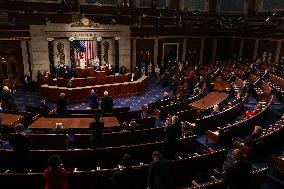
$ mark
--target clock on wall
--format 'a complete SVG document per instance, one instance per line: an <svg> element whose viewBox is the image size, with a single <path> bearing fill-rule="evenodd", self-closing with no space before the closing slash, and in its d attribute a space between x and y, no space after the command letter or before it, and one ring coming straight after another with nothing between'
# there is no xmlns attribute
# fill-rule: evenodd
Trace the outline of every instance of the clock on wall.
<svg viewBox="0 0 284 189"><path fill-rule="evenodd" d="M89 26L90 24L90 20L87 18L83 18L81 21L81 22L83 25L84 26Z"/></svg>

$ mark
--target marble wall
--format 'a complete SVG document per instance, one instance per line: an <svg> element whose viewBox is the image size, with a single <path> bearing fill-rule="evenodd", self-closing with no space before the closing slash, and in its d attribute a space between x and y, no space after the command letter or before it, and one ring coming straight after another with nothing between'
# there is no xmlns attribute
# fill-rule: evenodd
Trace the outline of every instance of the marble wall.
<svg viewBox="0 0 284 189"><path fill-rule="evenodd" d="M101 25L98 27L72 27L71 24L61 24L51 23L46 25L30 25L31 41L31 58L33 74L33 78L35 79L38 71L44 72L45 70L49 70L48 47L48 43L47 38L53 39L54 47L54 53L55 65L57 65L58 59L57 54L57 50L56 45L60 42L64 43L64 48L66 63L69 64L70 62L70 51L69 46L70 44L68 40L69 37L74 37L78 40L82 40L90 38L102 37L102 56L104 52L103 44L106 39L110 45L108 57L109 57L109 61L113 66L115 61L114 52L114 38L119 36L119 60L120 66L124 66L130 69L130 54L131 50L130 45L130 26L118 25Z"/></svg>

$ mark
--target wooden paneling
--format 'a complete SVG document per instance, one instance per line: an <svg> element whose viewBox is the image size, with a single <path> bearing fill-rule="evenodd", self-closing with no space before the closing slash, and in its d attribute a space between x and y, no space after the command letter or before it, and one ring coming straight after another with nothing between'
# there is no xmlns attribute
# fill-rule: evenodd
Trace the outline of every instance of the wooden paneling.
<svg viewBox="0 0 284 189"><path fill-rule="evenodd" d="M235 56L233 55L238 56L239 54L240 42L240 38L218 38L217 48L216 53L216 60L228 60L233 58Z"/></svg>
<svg viewBox="0 0 284 189"><path fill-rule="evenodd" d="M149 57L149 59L153 64L154 60L154 46L155 40L153 39L137 39L136 42L136 62L134 66L136 66L139 62L140 61L141 61L139 57L140 57L139 54L142 51L149 50L150 52Z"/></svg>
<svg viewBox="0 0 284 189"><path fill-rule="evenodd" d="M163 59L163 44L166 43L178 43L179 45L178 56L178 60L181 60L182 59L183 47L183 38L168 38L164 39L159 39L158 46L158 64L161 64Z"/></svg>
<svg viewBox="0 0 284 189"><path fill-rule="evenodd" d="M9 40L5 41L0 41L0 56L7 57L15 57L16 59L17 78L22 80L24 75L24 70L23 61L21 45L21 41L12 40Z"/></svg>
<svg viewBox="0 0 284 189"><path fill-rule="evenodd" d="M244 39L243 55L243 58L248 59L252 59L254 54L255 40L256 39Z"/></svg>
<svg viewBox="0 0 284 189"><path fill-rule="evenodd" d="M200 56L201 42L201 38L188 38L187 42L186 46L187 44L186 53L185 60L190 60L190 63L191 61L193 65L198 65L199 63Z"/></svg>
<svg viewBox="0 0 284 189"><path fill-rule="evenodd" d="M211 62L209 61L211 61L213 56L212 57L213 47L213 38L205 38L204 44L203 57L203 64L207 64Z"/></svg>

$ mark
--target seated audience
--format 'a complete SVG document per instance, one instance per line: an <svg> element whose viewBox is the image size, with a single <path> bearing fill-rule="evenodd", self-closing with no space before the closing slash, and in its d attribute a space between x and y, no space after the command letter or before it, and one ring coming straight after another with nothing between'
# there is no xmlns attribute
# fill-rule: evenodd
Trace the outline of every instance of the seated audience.
<svg viewBox="0 0 284 189"><path fill-rule="evenodd" d="M235 189L250 188L252 172L252 164L248 161L246 157L244 157L240 150L235 150L232 154L232 160L225 162L226 164L223 166L224 170L224 181L227 186L227 188L231 189Z"/></svg>
<svg viewBox="0 0 284 189"><path fill-rule="evenodd" d="M154 115L156 119L155 122L155 128L159 128L164 126L164 121L161 119L160 112L161 114L160 110L156 109L154 111Z"/></svg>
<svg viewBox="0 0 284 189"><path fill-rule="evenodd" d="M140 171L137 169L131 167L133 164L133 160L131 155L127 154L126 153L123 157L121 164L122 164L122 168L118 171L115 171L113 174L111 179L113 186L112 188L117 189L140 189L144 188L141 185L141 178Z"/></svg>
<svg viewBox="0 0 284 189"><path fill-rule="evenodd" d="M131 73L131 76L130 76L128 81L131 82L136 81L138 78L136 74L135 73Z"/></svg>
<svg viewBox="0 0 284 189"><path fill-rule="evenodd" d="M236 79L235 73L233 72L228 76L230 77L226 80L230 83L231 83L235 81Z"/></svg>
<svg viewBox="0 0 284 189"><path fill-rule="evenodd" d="M213 107L213 112L212 110L211 115L213 115L213 116L218 114L219 112L220 114L220 108L218 104L215 104Z"/></svg>
<svg viewBox="0 0 284 189"><path fill-rule="evenodd" d="M261 77L262 80L265 80L269 78L269 73L268 68L267 70L266 68L264 73Z"/></svg>
<svg viewBox="0 0 284 189"><path fill-rule="evenodd" d="M237 139L239 140L247 146L249 146L252 142L253 141L256 139L257 139L261 137L262 129L260 126L255 126L254 129L251 134L246 137L243 139Z"/></svg>
<svg viewBox="0 0 284 189"><path fill-rule="evenodd" d="M260 112L261 110L261 106L259 103L254 109L253 111L246 111L245 114L245 118L249 118L254 116Z"/></svg>
<svg viewBox="0 0 284 189"><path fill-rule="evenodd" d="M61 123L56 123L55 126L55 128L50 130L50 133L53 134L65 134L65 132L63 128L63 124Z"/></svg>
<svg viewBox="0 0 284 189"><path fill-rule="evenodd" d="M142 106L141 115L141 119L147 118L148 116L148 106L149 105L145 104Z"/></svg>
<svg viewBox="0 0 284 189"><path fill-rule="evenodd" d="M127 130L130 131L132 131L140 129L139 123L138 125L135 120L131 120L129 123Z"/></svg>
<svg viewBox="0 0 284 189"><path fill-rule="evenodd" d="M45 189L67 189L68 187L68 183L67 178L68 174L64 167L63 166L61 161L61 157L58 155L51 155L48 159L48 161L49 167L44 170L43 176L45 180Z"/></svg>
<svg viewBox="0 0 284 189"><path fill-rule="evenodd" d="M166 100L170 98L168 92L166 90L163 94L163 100Z"/></svg>
<svg viewBox="0 0 284 189"><path fill-rule="evenodd" d="M60 96L57 101L57 106L56 113L60 115L66 115L67 113L67 102L65 98L65 93L61 93Z"/></svg>
<svg viewBox="0 0 284 189"><path fill-rule="evenodd" d="M39 108L40 106L40 108L44 113L44 115L46 115L50 112L50 108L46 105L46 101L45 100L41 100L40 104Z"/></svg>
<svg viewBox="0 0 284 189"><path fill-rule="evenodd" d="M174 186L173 174L172 176L170 161L166 160L161 158L161 154L158 151L154 151L152 155L153 160L150 165L149 167L148 184L149 189L172 189L176 188Z"/></svg>

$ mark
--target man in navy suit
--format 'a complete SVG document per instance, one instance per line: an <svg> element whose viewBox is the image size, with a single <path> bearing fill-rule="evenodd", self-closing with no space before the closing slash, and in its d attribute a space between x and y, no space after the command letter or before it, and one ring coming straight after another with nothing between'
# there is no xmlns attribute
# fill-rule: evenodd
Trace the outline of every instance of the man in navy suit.
<svg viewBox="0 0 284 189"><path fill-rule="evenodd" d="M90 100L89 101L90 105L88 105L92 108L90 109L98 109L99 104L98 99L98 95L93 88L91 91Z"/></svg>

